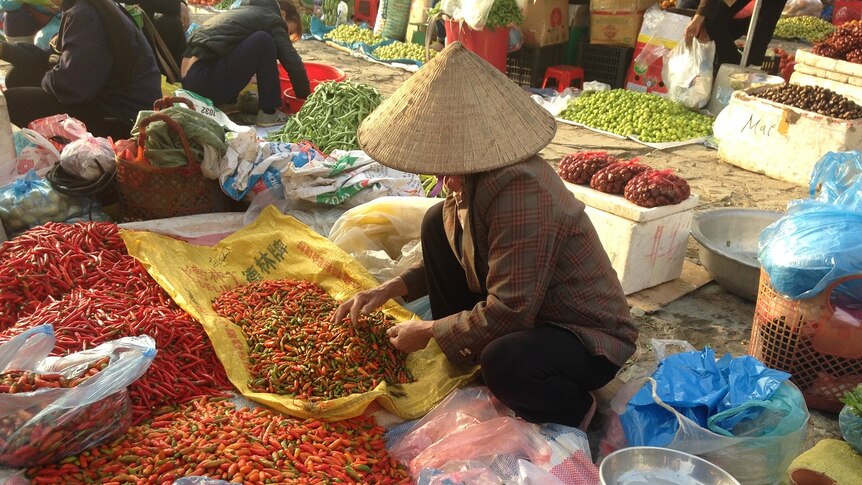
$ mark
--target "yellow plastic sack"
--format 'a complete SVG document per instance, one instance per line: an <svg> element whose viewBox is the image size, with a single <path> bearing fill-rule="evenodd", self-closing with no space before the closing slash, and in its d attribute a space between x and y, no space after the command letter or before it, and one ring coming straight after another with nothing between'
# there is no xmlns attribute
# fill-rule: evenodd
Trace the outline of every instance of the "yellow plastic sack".
<svg viewBox="0 0 862 485"><path fill-rule="evenodd" d="M478 369L464 370L451 365L433 340L426 349L409 355L407 363L416 381L408 384L389 386L384 382L372 391L332 400L312 403L286 396L252 391L248 386L250 375L247 366L248 347L240 328L214 312L211 301L221 293L255 279L301 279L319 284L335 299L344 300L361 290L374 287L377 283L360 264L332 243L292 217L283 215L271 205L263 211L256 221L211 247L197 246L149 232L122 231L130 255L141 261L151 275L174 299L180 306L200 322L209 336L230 380L245 397L294 416L338 420L358 416L375 400L388 410L404 419L414 419L424 415L449 393L471 381ZM382 310L398 321L416 318L402 307L390 301Z"/></svg>

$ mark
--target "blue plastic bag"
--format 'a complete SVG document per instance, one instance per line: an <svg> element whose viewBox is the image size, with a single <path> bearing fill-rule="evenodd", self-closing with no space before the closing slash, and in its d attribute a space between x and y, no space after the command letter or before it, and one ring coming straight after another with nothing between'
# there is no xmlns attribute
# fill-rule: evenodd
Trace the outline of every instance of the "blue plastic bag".
<svg viewBox="0 0 862 485"><path fill-rule="evenodd" d="M47 51L50 49L50 43L52 38L59 33L61 15L57 14L41 29L35 34L34 40L34 44L40 48Z"/></svg>
<svg viewBox="0 0 862 485"><path fill-rule="evenodd" d="M750 401L768 401L781 385L789 378L789 374L768 368L751 356L745 356L733 359L728 354L716 362L714 351L708 348L700 352L685 352L672 355L662 360L652 377L655 382L655 392L663 402L701 427L706 428L713 415L744 406ZM629 444L643 446L666 446L672 442L679 429L679 424L670 411L653 399L653 387L647 382L630 401L621 419ZM756 410L752 409L745 412L740 411L732 414L735 423L756 418Z"/></svg>
<svg viewBox="0 0 862 485"><path fill-rule="evenodd" d="M821 293L832 283L843 277L862 273L862 211L855 211L836 204L810 200L804 200L791 205L784 216L761 232L759 243L759 259L763 267L769 275L772 286L778 293L793 299L808 299Z"/></svg>
<svg viewBox="0 0 862 485"><path fill-rule="evenodd" d="M862 211L862 171L862 152L856 151L846 152L828 152L818 161L813 170L809 188L809 194L811 198L822 202L829 202L844 206L853 210Z"/></svg>
<svg viewBox="0 0 862 485"><path fill-rule="evenodd" d="M665 341L653 341L653 346L660 358L659 368L631 398L620 418L628 446L662 446L700 456L726 470L742 483L769 485L780 483L789 464L801 451L807 429L808 411L801 392L787 380L789 376L785 373L767 368L750 356L735 358L726 355L713 364L708 360L715 355L711 350L687 352L663 358ZM700 419L704 407L712 410L705 423L690 418ZM727 391L716 401L714 397L723 387ZM670 405L671 401L676 402L679 407ZM712 373L721 375L718 380ZM669 379L676 382L660 382Z"/></svg>

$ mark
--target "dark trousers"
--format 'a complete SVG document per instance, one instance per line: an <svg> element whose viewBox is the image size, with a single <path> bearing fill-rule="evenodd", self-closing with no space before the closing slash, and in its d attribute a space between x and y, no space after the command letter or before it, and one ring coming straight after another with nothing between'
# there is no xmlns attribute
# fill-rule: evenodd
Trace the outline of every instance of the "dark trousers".
<svg viewBox="0 0 862 485"><path fill-rule="evenodd" d="M579 337L571 331L545 323L531 329L514 332L497 338L481 351L480 362L484 382L494 396L525 420L538 423L551 422L575 427L581 424L592 403L589 391L601 388L613 379L620 368L605 358L589 354ZM433 207L427 212L422 225L421 238L428 290L432 313L435 319L473 308L477 303L486 299L486 295L471 292L467 284L464 270L453 253L443 228L442 203Z"/></svg>
<svg viewBox="0 0 862 485"><path fill-rule="evenodd" d="M110 119L97 102L73 105L61 103L53 94L42 89L41 82L50 65L48 61L49 54L34 45L26 44L6 44L3 49L3 60L11 63L12 67L6 78L7 89L4 93L7 103L10 121L18 127L25 127L32 121L53 115L65 113L83 122L95 137L111 137L116 140L129 137L132 126L131 121Z"/></svg>
<svg viewBox="0 0 862 485"><path fill-rule="evenodd" d="M186 47L186 43L185 34L180 17L177 15L171 15L156 13L151 16L152 21L154 26L167 47L170 51L172 56L178 67L182 65L182 55Z"/></svg>
<svg viewBox="0 0 862 485"><path fill-rule="evenodd" d="M747 0L737 0L732 6L728 6L724 1L718 0L714 10L704 23L705 27L709 36L715 43L716 47L715 60L714 64L717 72L717 68L726 63L739 65L742 60L742 56L736 46L735 41L746 33L750 22L750 18L734 19L735 15L747 5ZM759 14L755 31L752 38L746 40L751 46L748 62L749 65L759 66L761 65L776 25L787 0L764 0Z"/></svg>
<svg viewBox="0 0 862 485"><path fill-rule="evenodd" d="M272 37L266 32L255 32L243 41L226 56L218 59L200 60L194 63L182 81L183 87L210 99L216 104L226 104L236 102L239 93L249 82L253 75L257 76L258 93L260 109L270 113L281 106L281 95L275 43Z"/></svg>

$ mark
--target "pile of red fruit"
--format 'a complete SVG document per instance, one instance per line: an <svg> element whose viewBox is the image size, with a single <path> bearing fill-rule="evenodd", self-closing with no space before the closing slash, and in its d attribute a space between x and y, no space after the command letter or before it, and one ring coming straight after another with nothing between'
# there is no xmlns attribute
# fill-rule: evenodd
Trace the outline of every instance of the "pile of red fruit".
<svg viewBox="0 0 862 485"><path fill-rule="evenodd" d="M812 49L812 53L818 55L837 59L855 63L862 63L862 20L854 20L843 24L837 27L831 35L822 41L815 44Z"/></svg>
<svg viewBox="0 0 862 485"><path fill-rule="evenodd" d="M784 50L779 48L774 49L776 54L780 56L778 75L782 77L786 82L790 82L790 78L794 71L796 63L795 56L790 54Z"/></svg>
<svg viewBox="0 0 862 485"><path fill-rule="evenodd" d="M648 208L677 204L687 199L690 194L690 187L684 179L672 173L672 170L655 170L644 164L637 158L630 160L623 160L601 151L584 151L567 155L560 161L558 172L564 181L581 185L588 185L594 189L606 193L622 195L632 203Z"/></svg>

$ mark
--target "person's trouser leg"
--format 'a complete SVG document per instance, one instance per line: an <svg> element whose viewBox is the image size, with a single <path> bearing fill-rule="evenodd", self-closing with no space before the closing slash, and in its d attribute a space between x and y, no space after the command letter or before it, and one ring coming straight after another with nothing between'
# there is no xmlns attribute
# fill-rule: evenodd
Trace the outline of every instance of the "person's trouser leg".
<svg viewBox="0 0 862 485"><path fill-rule="evenodd" d="M495 339L482 350L480 361L484 382L493 395L522 418L528 421L538 423L552 422L575 427L579 426L592 405L593 399L589 392L602 387L613 379L620 368L603 357L590 355L577 335L565 329L549 325L543 325L530 329L511 333Z"/></svg>
<svg viewBox="0 0 862 485"><path fill-rule="evenodd" d="M110 137L117 139L124 137L128 139L130 127L122 123L109 123L105 121L106 115L96 104L80 105L67 105L60 103L55 96L39 87L18 87L6 89L5 95L10 121L18 127L25 127L31 122L38 119L58 114L65 113L83 122L94 136Z"/></svg>
<svg viewBox="0 0 862 485"><path fill-rule="evenodd" d="M226 56L215 61L197 61L189 70L182 82L184 87L210 99L216 104L226 104L235 102L238 95L251 79L253 75L257 76L260 110L271 113L281 105L281 98L275 42L267 32L254 32Z"/></svg>
<svg viewBox="0 0 862 485"><path fill-rule="evenodd" d="M717 69L722 64L740 64L741 56L735 42L742 34L748 23L748 19L735 20L733 17L745 6L745 0L738 0L734 5L728 6L722 1L718 1L713 11L707 19L704 24L710 39L715 42L715 54L714 65Z"/></svg>
<svg viewBox="0 0 862 485"><path fill-rule="evenodd" d="M180 17L175 15L154 14L153 23L160 36L170 51L178 67L181 66L183 53L186 47L186 41L184 31Z"/></svg>
<svg viewBox="0 0 862 485"><path fill-rule="evenodd" d="M421 230L421 240L428 292L433 318L438 319L462 311L471 309L479 302L485 300L486 295L472 292L467 285L465 271L453 252L448 240L443 224L442 212L443 204L442 202L428 209L423 220Z"/></svg>
<svg viewBox="0 0 862 485"><path fill-rule="evenodd" d="M750 44L750 50L748 64L755 66L761 66L778 21L785 5L785 0L764 0L762 4L754 34L751 39L746 39Z"/></svg>

